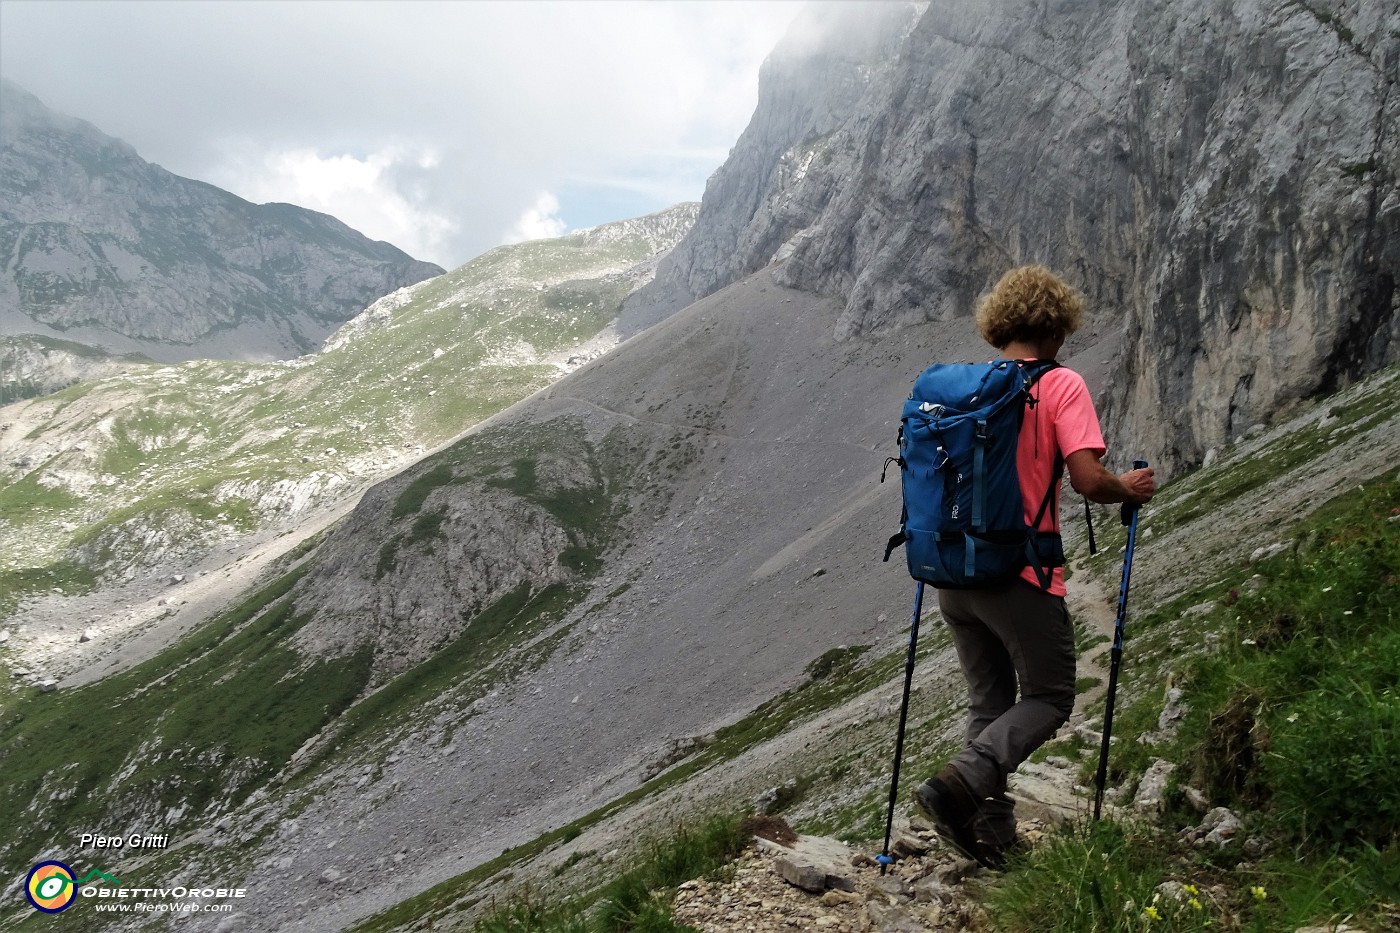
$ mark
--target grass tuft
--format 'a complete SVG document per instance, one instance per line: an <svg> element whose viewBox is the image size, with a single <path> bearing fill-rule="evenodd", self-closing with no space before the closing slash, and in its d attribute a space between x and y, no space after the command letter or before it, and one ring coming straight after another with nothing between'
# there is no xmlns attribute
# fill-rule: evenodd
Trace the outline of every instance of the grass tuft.
<svg viewBox="0 0 1400 933"><path fill-rule="evenodd" d="M593 901L554 902L533 900L530 891L479 919L472 927L473 933L685 933L694 929L677 923L671 915L675 889L687 881L715 873L729 864L747 846L749 838L737 816L718 816L696 827L679 826L670 838L645 842L632 867L602 889Z"/></svg>

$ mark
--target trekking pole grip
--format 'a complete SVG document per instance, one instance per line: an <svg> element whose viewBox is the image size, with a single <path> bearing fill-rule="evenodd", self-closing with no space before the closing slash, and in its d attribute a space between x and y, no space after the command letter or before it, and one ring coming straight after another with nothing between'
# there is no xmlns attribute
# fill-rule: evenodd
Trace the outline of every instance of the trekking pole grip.
<svg viewBox="0 0 1400 933"><path fill-rule="evenodd" d="M1141 505L1135 504L1124 503L1120 510L1120 515L1121 523L1125 526L1130 525ZM1137 459L1133 461L1133 470L1145 469L1149 466L1148 462L1144 459Z"/></svg>

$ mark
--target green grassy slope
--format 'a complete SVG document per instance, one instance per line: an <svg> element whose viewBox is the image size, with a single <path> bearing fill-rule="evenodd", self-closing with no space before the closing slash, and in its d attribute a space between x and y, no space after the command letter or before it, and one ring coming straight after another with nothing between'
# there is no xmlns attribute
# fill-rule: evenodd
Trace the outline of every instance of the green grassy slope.
<svg viewBox="0 0 1400 933"><path fill-rule="evenodd" d="M18 597L39 587L79 591L99 575L140 567L214 538L239 535L288 516L353 481L381 474L553 381L571 350L606 327L638 280L631 268L672 245L688 226L694 206L550 240L497 248L458 269L383 300L332 338L322 352L290 362L261 364L205 361L143 368L117 377L79 385L7 410L6 457L0 473L0 615L12 609ZM76 562L87 574L70 572Z"/></svg>

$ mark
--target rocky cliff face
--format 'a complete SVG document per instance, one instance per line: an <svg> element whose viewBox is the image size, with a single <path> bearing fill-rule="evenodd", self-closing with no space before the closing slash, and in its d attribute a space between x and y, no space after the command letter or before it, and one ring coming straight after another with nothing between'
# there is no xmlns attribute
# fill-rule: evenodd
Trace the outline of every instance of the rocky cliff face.
<svg viewBox="0 0 1400 933"><path fill-rule="evenodd" d="M754 117L725 162L708 181L702 203L703 230L690 237L661 264L655 282L627 302L620 327L628 331L638 330L768 264L790 238L807 228L831 195L830 177L815 185L810 177L815 162L873 89L883 87L892 77L900 44L926 3L860 3L810 4L765 63L760 76L761 94Z"/></svg>
<svg viewBox="0 0 1400 933"><path fill-rule="evenodd" d="M1099 327L1122 327L1127 340L1104 406L1116 439L1171 467L1187 464L1303 398L1335 388L1400 356L1395 280L1400 266L1400 109L1395 82L1400 62L1400 6L1393 2L1180 4L1154 1L1010 3L936 0L859 93L833 97L825 80L840 71L816 51L791 61L775 55L764 72L759 109L727 165L712 181L694 231L662 266L654 296L664 308L674 295L710 291L744 271L787 256L779 277L786 284L839 296L845 303L837 338L967 315L977 295L1012 264L1039 260L1061 270L1087 294ZM836 102L795 135L778 115L794 113L793 100ZM731 166L762 182L742 192L727 177ZM879 51L891 50L898 31L890 20ZM724 264L710 258L725 247L736 253Z"/></svg>
<svg viewBox="0 0 1400 933"><path fill-rule="evenodd" d="M240 358L284 358L313 350L329 331L385 293L443 272L433 264L417 261L387 243L372 241L329 216L285 204L254 205L212 186L177 176L141 159L131 147L84 122L55 114L27 92L8 82L0 86L0 252L7 260L0 280L0 329L72 338L170 361L204 355Z"/></svg>

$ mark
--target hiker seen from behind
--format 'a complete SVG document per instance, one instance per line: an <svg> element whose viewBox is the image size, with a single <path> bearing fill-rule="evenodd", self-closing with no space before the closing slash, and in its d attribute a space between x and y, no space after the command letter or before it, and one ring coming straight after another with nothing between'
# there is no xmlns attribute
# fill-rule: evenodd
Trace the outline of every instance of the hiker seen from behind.
<svg viewBox="0 0 1400 933"><path fill-rule="evenodd" d="M976 322L981 336L1001 353L1001 370L1023 381L1014 407L1020 432L1013 425L1015 478L1006 494L996 494L995 473L1012 465L999 462L986 421L972 427L972 446L985 445L970 468L942 469L952 455L937 442L938 423L929 419L920 426L934 437L935 459L923 474L950 474L933 508L942 508L945 521L948 510L973 513L967 533L930 533L921 547L908 484L918 470L905 466L906 536L911 575L938 588L939 607L951 633L968 689L969 710L964 749L940 772L917 787L913 801L946 840L964 855L996 869L1018 845L1013 803L1007 795L1008 776L1069 719L1075 699L1076 659L1073 628L1067 608L1059 523L1060 478L1067 472L1073 489L1093 502L1141 504L1151 500L1156 488L1152 469L1135 469L1117 476L1101 463L1107 449L1088 389L1081 375L1054 362L1067 337L1081 325L1084 303L1076 291L1043 266L1025 266L1008 271L977 305ZM1018 513L1010 523L1022 531L998 532L994 512L1007 506ZM964 508L957 499L970 474L973 498ZM943 414L938 403L918 402L924 413ZM917 418L905 417L905 451L914 445L907 435ZM1000 456L1012 459L1009 447Z"/></svg>

